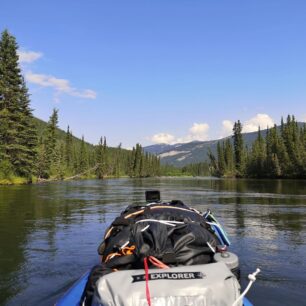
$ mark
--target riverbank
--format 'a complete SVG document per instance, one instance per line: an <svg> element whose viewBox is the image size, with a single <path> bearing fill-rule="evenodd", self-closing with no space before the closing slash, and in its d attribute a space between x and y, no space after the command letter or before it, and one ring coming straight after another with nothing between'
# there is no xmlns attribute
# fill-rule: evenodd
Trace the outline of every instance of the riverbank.
<svg viewBox="0 0 306 306"><path fill-rule="evenodd" d="M0 178L0 186L3 185L25 185L38 184L56 182L62 182L70 180L89 180L96 179L98 178L94 175L91 175L87 176L67 177L61 178L55 177L55 176L48 179L43 179L35 177L34 177L30 180L26 178L22 177L15 177L15 176L8 178ZM125 176L107 176L103 179L127 178L129 177L125 175Z"/></svg>
<svg viewBox="0 0 306 306"><path fill-rule="evenodd" d="M30 184L33 182L29 182L29 180L25 178L21 177L12 177L8 178L0 178L0 185L23 185Z"/></svg>

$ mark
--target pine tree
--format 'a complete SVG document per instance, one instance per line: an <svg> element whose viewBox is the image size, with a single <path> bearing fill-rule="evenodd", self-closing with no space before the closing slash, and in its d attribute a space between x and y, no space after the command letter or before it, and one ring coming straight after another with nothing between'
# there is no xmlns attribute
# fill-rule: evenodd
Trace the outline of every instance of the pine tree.
<svg viewBox="0 0 306 306"><path fill-rule="evenodd" d="M29 98L25 84L21 74L18 61L19 60L17 52L18 46L14 37L6 30L2 34L0 42L0 159L5 160L11 165L13 170L17 175L30 177L33 171L33 166L36 153L36 132L34 126L31 121L32 119L32 112L29 106Z"/></svg>
<svg viewBox="0 0 306 306"><path fill-rule="evenodd" d="M57 146L57 160L55 161L56 177L61 180L64 179L65 173L66 164L65 155L65 146L63 141L61 141Z"/></svg>
<svg viewBox="0 0 306 306"><path fill-rule="evenodd" d="M19 132L20 140L20 144L23 148L23 152L22 157L23 157L20 161L20 168L18 172L23 176L30 177L34 171L37 154L38 144L37 129L34 123L32 112L30 108L30 101L29 97L28 90L25 83L22 77L21 93L20 104L21 114L20 123L21 123Z"/></svg>
<svg viewBox="0 0 306 306"><path fill-rule="evenodd" d="M84 136L82 136L81 145L80 144L79 163L79 172L81 173L87 170L88 168L88 155L87 150L85 144Z"/></svg>
<svg viewBox="0 0 306 306"><path fill-rule="evenodd" d="M101 137L98 145L96 149L96 163L97 167L96 170L96 174L99 179L103 179L106 176L110 174L110 165L108 155L108 149L106 139L106 137L105 136L103 141L103 137Z"/></svg>
<svg viewBox="0 0 306 306"><path fill-rule="evenodd" d="M96 174L98 178L99 179L103 179L105 174L105 168L104 151L103 142L103 138L101 137L98 145L96 151L96 164L97 162Z"/></svg>
<svg viewBox="0 0 306 306"><path fill-rule="evenodd" d="M106 137L104 136L103 146L104 158L104 174L105 176L109 174L109 170L110 166L109 161L109 154L108 150Z"/></svg>
<svg viewBox="0 0 306 306"><path fill-rule="evenodd" d="M58 111L57 109L53 109L52 115L50 116L47 127L47 132L44 145L45 145L47 164L47 172L50 172L52 164L55 162L56 158L56 151L57 137L56 130L58 127Z"/></svg>
<svg viewBox="0 0 306 306"><path fill-rule="evenodd" d="M72 133L70 130L69 125L68 125L66 134L65 145L65 157L66 165L69 170L71 169L72 165L73 153L72 155L73 149L73 140Z"/></svg>
<svg viewBox="0 0 306 306"><path fill-rule="evenodd" d="M235 171L234 166L234 158L232 145L230 139L228 138L225 142L225 152L224 152L226 168L226 175L229 176L233 176Z"/></svg>
<svg viewBox="0 0 306 306"><path fill-rule="evenodd" d="M115 152L114 165L114 169L113 174L115 177L119 177L121 172L122 155L121 144L122 143L120 143L117 148Z"/></svg>
<svg viewBox="0 0 306 306"><path fill-rule="evenodd" d="M266 147L265 142L261 134L261 131L259 127L258 131L258 135L257 138L253 144L251 154L249 159L248 168L249 176L254 177L264 177L266 174Z"/></svg>
<svg viewBox="0 0 306 306"><path fill-rule="evenodd" d="M233 138L234 146L235 166L237 173L238 176L242 176L245 174L246 160L245 152L242 134L242 125L238 119L238 122L235 122L233 129L233 134L234 132Z"/></svg>
<svg viewBox="0 0 306 306"><path fill-rule="evenodd" d="M134 152L133 169L133 177L140 177L140 168L141 162L142 148L140 144L138 142L136 145L136 148Z"/></svg>
<svg viewBox="0 0 306 306"><path fill-rule="evenodd" d="M215 156L211 151L209 148L207 155L208 155L209 163L209 170L210 174L214 176L218 176L219 175L218 172L218 164Z"/></svg>
<svg viewBox="0 0 306 306"><path fill-rule="evenodd" d="M38 179L48 179L50 175L49 168L48 160L46 150L45 144L43 143L39 146L37 160L37 164L36 171Z"/></svg>
<svg viewBox="0 0 306 306"><path fill-rule="evenodd" d="M225 163L224 148L223 150L224 144L222 146L220 142L218 142L217 147L217 152L218 164L218 168L219 176L223 176L225 173Z"/></svg>

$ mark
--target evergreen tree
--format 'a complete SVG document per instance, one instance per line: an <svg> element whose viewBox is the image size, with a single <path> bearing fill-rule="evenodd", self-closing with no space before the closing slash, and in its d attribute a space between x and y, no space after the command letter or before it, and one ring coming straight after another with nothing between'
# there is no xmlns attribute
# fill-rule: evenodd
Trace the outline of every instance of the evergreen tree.
<svg viewBox="0 0 306 306"><path fill-rule="evenodd" d="M235 122L233 129L234 154L235 158L235 166L237 174L237 176L243 176L245 173L246 161L246 157L243 140L242 133L242 125L238 119L238 122Z"/></svg>
<svg viewBox="0 0 306 306"><path fill-rule="evenodd" d="M114 170L113 174L115 177L119 177L121 172L122 155L121 144L122 143L120 143L117 148L115 155L114 164Z"/></svg>
<svg viewBox="0 0 306 306"><path fill-rule="evenodd" d="M57 109L53 109L52 115L50 116L47 127L47 133L45 139L45 144L44 142L46 152L47 164L47 172L50 172L52 164L55 162L56 158L56 149L57 139L56 130L58 127L58 111Z"/></svg>
<svg viewBox="0 0 306 306"><path fill-rule="evenodd" d="M261 131L259 127L258 132L258 134L257 138L253 144L252 149L251 155L249 159L248 171L250 176L260 177L265 176L266 170L265 165L266 167L266 147L265 142L261 134Z"/></svg>
<svg viewBox="0 0 306 306"><path fill-rule="evenodd" d="M133 170L133 177L140 177L141 164L142 148L140 144L138 142L136 145L136 148L134 152Z"/></svg>
<svg viewBox="0 0 306 306"><path fill-rule="evenodd" d="M20 127L19 119L21 114L19 107L19 103L21 83L21 72L18 65L17 44L14 37L10 35L6 29L2 34L0 42L0 124L0 131L1 159L6 160L12 165L14 170L17 164L20 151L18 135L18 130Z"/></svg>
<svg viewBox="0 0 306 306"><path fill-rule="evenodd" d="M217 148L217 152L218 164L218 168L219 176L223 176L225 173L225 162L224 149L224 145L221 145L220 141L219 143L218 141Z"/></svg>
<svg viewBox="0 0 306 306"><path fill-rule="evenodd" d="M28 91L25 84L23 77L22 79L20 105L21 114L19 134L20 138L20 144L23 148L23 152L22 157L20 160L19 169L18 173L19 173L23 176L30 177L34 171L37 154L38 139L37 136L37 129L34 123L32 112L30 108L30 101Z"/></svg>
<svg viewBox="0 0 306 306"><path fill-rule="evenodd" d="M107 155L109 155L106 137L104 136L103 146L104 158L104 175L108 175L109 173L109 167L110 169L109 164L110 166L109 160L109 156Z"/></svg>
<svg viewBox="0 0 306 306"><path fill-rule="evenodd" d="M71 169L72 165L73 153L72 155L73 149L73 140L72 133L70 130L69 125L68 125L66 134L65 145L65 157L66 165L69 170Z"/></svg>
<svg viewBox="0 0 306 306"><path fill-rule="evenodd" d="M235 171L234 158L232 145L230 139L228 138L225 142L225 147L224 152L226 168L226 175L229 176L234 176Z"/></svg>
<svg viewBox="0 0 306 306"><path fill-rule="evenodd" d="M210 148L208 151L209 167L210 174L214 176L219 176L218 169L218 165L215 155L211 152Z"/></svg>
<svg viewBox="0 0 306 306"><path fill-rule="evenodd" d="M57 159L55 163L56 175L57 179L61 179L60 180L64 179L65 173L66 164L65 155L65 146L63 141L61 141L57 146Z"/></svg>
<svg viewBox="0 0 306 306"><path fill-rule="evenodd" d="M27 89L19 67L17 50L18 46L14 37L6 30L2 34L0 42L0 159L6 160L8 165L10 165L13 172L18 175L26 177L30 179L33 172L35 159L37 152L37 143L36 128L33 123L32 111L29 106L30 102Z"/></svg>
<svg viewBox="0 0 306 306"><path fill-rule="evenodd" d="M41 143L38 150L37 165L36 170L38 179L48 179L50 175L49 169L49 165L47 155L46 148L44 143Z"/></svg>
<svg viewBox="0 0 306 306"><path fill-rule="evenodd" d="M96 174L98 178L99 179L103 179L105 175L106 170L105 167L105 158L104 153L103 138L101 137L98 145L96 151L96 164L97 162Z"/></svg>
<svg viewBox="0 0 306 306"><path fill-rule="evenodd" d="M109 149L107 145L106 137L101 137L98 145L96 148L95 157L96 155L96 174L99 179L102 179L107 176L112 174L117 176L120 166L115 164L118 160L119 156L117 150L116 149L115 154L109 154ZM112 158L109 157L109 155L112 155ZM121 146L120 149L121 151Z"/></svg>
<svg viewBox="0 0 306 306"><path fill-rule="evenodd" d="M84 136L82 136L81 145L80 145L79 162L79 172L81 173L87 170L88 168L88 155L85 143Z"/></svg>

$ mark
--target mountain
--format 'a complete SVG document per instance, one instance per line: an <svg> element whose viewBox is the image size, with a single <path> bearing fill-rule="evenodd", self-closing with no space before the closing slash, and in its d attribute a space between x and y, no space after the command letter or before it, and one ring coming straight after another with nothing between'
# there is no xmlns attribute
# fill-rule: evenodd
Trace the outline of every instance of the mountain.
<svg viewBox="0 0 306 306"><path fill-rule="evenodd" d="M168 151L166 150L171 150L172 146L173 145L165 144L155 144L157 145L152 145L145 147L145 152L147 152L153 154L157 154L157 155L161 153Z"/></svg>
<svg viewBox="0 0 306 306"><path fill-rule="evenodd" d="M160 157L162 164L168 164L180 167L184 166L188 164L201 162L208 161L208 154L209 150L214 154L216 154L218 142L222 142L231 137L231 136L225 138L216 140L206 141L195 141L187 143L175 144L171 145L165 144L160 144L144 147L144 151L156 154ZM249 148L251 147L253 142L256 140L258 132L243 133L243 137L245 145ZM267 130L261 130L263 138L266 136ZM298 123L301 128L305 123ZM280 129L280 126L277 128Z"/></svg>

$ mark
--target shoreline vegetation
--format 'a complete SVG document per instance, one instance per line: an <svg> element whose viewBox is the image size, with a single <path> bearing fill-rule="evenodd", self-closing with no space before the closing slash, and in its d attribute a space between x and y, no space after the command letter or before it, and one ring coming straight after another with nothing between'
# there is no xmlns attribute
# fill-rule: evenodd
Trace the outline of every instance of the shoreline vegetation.
<svg viewBox="0 0 306 306"><path fill-rule="evenodd" d="M293 115L287 115L286 123L281 117L281 124L279 128L275 125L271 128L267 128L265 137L263 137L259 127L257 137L250 148L244 144L242 134L242 125L239 120L234 124L233 131L233 137L228 137L225 141L217 143L217 152L216 156L209 151L210 167L210 171L213 176L222 177L253 178L284 179L306 179L306 124L298 123Z"/></svg>

